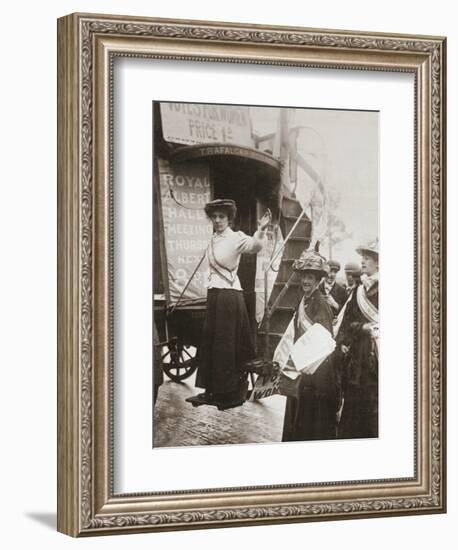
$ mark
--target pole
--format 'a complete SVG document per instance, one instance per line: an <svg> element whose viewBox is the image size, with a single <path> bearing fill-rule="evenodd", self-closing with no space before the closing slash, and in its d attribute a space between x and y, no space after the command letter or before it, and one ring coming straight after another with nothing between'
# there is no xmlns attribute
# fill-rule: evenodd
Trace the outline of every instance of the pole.
<svg viewBox="0 0 458 550"><path fill-rule="evenodd" d="M270 320L272 312L268 304L268 273L273 263L283 249L286 243L299 221L298 220L280 248L276 253L272 255L271 259L264 273L264 300L265 336L264 357L265 361L269 359L269 346ZM285 166L289 155L289 133L288 122L289 110L285 108L279 110L279 125L278 129L280 140L280 160L283 170L288 170L288 182L289 180L289 166Z"/></svg>

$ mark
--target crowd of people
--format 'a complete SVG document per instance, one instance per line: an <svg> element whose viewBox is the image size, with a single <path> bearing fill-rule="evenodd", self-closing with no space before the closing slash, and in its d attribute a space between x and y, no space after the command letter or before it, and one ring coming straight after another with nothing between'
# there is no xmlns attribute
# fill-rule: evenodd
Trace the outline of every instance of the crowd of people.
<svg viewBox="0 0 458 550"><path fill-rule="evenodd" d="M282 441L320 440L338 438L370 438L378 435L378 240L356 248L361 257L361 265L349 263L345 265L346 285L340 285L335 279L341 268L337 261L328 261L316 251L306 251L293 264L293 269L299 272L304 295L296 308L295 317L295 342L312 324L319 323L332 334L336 342L335 351L327 357L313 374L302 373L291 387L291 382L284 382L287 400Z"/></svg>
<svg viewBox="0 0 458 550"><path fill-rule="evenodd" d="M335 339L335 350L311 373L302 372L293 382L285 377L280 380L280 392L287 396L282 441L323 440L337 438L370 438L378 435L378 240L356 248L361 259L360 264L348 263L344 266L346 284L342 285L336 280L342 266L337 261L323 257L318 250L306 250L293 263L293 269L299 274L303 295L295 310L294 319L294 343L317 322ZM237 209L234 201L229 199L217 199L205 205L205 211L213 226L213 234L206 252L209 267L207 304L202 343L199 350L196 386L202 388L204 392L187 399L194 404L217 405L229 408L243 404L248 386L244 365L255 356L247 310L237 272L241 255L245 253L257 254L266 242L266 231L272 217L268 210L258 223L258 229L252 237L231 228Z"/></svg>

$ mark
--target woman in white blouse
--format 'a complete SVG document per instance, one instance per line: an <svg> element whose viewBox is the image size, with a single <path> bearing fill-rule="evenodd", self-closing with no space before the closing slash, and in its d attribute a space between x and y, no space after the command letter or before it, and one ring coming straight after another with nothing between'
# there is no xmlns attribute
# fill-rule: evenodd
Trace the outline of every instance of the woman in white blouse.
<svg viewBox="0 0 458 550"><path fill-rule="evenodd" d="M236 215L236 205L232 199L218 199L206 204L205 211L212 222L214 232L207 250L209 268L207 284L207 309L202 341L199 350L199 365L196 380L196 387L205 388L205 392L194 398L206 404L216 404L225 408L242 404L245 399L247 384L247 377L243 367L245 363L255 357L255 349L252 341L250 324L242 290L237 273L242 253L258 254L266 242L266 231L271 219L271 213L268 209L258 224L258 229L252 237L240 231L234 232L230 226Z"/></svg>

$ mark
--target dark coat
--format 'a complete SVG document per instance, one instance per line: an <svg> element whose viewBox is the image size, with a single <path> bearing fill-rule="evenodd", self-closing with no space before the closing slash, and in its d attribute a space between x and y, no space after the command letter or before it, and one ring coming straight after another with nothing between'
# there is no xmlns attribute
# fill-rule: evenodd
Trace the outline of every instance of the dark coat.
<svg viewBox="0 0 458 550"><path fill-rule="evenodd" d="M378 359L374 349L375 345L369 333L363 330L363 327L368 321L358 306L356 292L354 292L346 308L337 339L336 355L334 359L340 370L342 389L344 404L338 430L338 438L361 438L378 437ZM378 308L378 283L374 283L367 293L368 298L374 306ZM349 348L348 353L344 354L340 351L342 344Z"/></svg>
<svg viewBox="0 0 458 550"><path fill-rule="evenodd" d="M348 299L348 295L346 289L342 286L339 283L335 282L331 290L330 295L336 301L338 305L338 309L334 308L331 308L334 316L337 316L341 309ZM325 297L326 295L324 280L322 280L319 286L321 292Z"/></svg>
<svg viewBox="0 0 458 550"><path fill-rule="evenodd" d="M328 357L312 375L303 373L297 380L297 397L287 397L284 421L282 441L298 441L331 439L336 436L336 414L338 407L338 393L333 363ZM331 309L318 289L317 289L305 303L305 312L308 318L314 323L321 323L332 335L332 321L333 317ZM298 322L298 315L296 308L295 321L295 342L304 332Z"/></svg>

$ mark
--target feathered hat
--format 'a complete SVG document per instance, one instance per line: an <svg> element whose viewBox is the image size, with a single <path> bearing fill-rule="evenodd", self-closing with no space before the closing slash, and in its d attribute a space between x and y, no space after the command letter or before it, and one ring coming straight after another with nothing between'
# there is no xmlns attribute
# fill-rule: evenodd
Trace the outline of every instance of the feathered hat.
<svg viewBox="0 0 458 550"><path fill-rule="evenodd" d="M298 272L305 271L310 271L314 272L318 274L320 278L327 276L329 271L329 267L327 262L325 258L318 252L319 246L318 242L314 250L307 250L303 251L298 259L294 260L292 267L294 271Z"/></svg>

